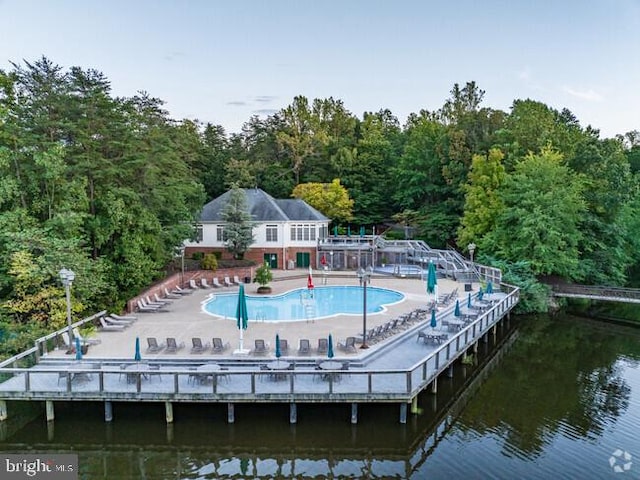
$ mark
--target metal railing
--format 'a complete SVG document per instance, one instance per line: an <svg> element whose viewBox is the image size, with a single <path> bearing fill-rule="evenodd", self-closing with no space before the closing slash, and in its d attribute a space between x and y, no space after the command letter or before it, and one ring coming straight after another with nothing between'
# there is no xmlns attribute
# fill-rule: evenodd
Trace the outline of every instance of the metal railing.
<svg viewBox="0 0 640 480"><path fill-rule="evenodd" d="M620 287L594 286L571 284L556 284L551 285L552 291L555 296L561 296L587 298L616 301L621 301L633 303L640 303L640 289L636 289Z"/></svg>

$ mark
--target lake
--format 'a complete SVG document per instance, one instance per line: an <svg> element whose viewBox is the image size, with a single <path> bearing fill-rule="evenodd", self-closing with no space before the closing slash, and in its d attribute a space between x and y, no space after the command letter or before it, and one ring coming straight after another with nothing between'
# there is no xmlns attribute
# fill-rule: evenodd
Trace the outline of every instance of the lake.
<svg viewBox="0 0 640 480"><path fill-rule="evenodd" d="M437 396L425 392L419 399L420 415L411 415L406 425L398 424L398 406L359 406L359 423L351 426L349 405L299 405L297 425L288 424L289 406L236 405L236 424L226 424L226 405L174 405L175 425L164 424L164 405L116 404L114 423L104 424L102 405L69 404L56 406L56 424L47 425L41 412L34 420L26 421L30 412L24 411L3 425L1 450L23 453L40 452L78 453L82 479L168 479L319 478L499 479L584 478L640 478L640 361L640 330L565 315L516 318L495 345L482 345L475 364L457 367L453 379L441 379ZM625 451L633 458L625 460Z"/></svg>

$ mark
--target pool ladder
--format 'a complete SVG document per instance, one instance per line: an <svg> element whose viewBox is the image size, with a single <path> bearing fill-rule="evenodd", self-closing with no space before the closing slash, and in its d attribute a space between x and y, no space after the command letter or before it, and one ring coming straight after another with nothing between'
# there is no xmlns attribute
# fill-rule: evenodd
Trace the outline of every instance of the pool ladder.
<svg viewBox="0 0 640 480"><path fill-rule="evenodd" d="M315 318L315 305L311 303L307 303L306 305L305 303L305 314L307 322L311 321L313 322Z"/></svg>

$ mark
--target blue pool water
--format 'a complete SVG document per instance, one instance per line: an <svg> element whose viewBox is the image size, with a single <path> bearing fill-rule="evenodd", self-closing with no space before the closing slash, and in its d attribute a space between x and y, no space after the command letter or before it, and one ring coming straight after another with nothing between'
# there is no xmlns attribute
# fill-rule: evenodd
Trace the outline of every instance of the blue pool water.
<svg viewBox="0 0 640 480"><path fill-rule="evenodd" d="M250 320L283 321L316 319L341 314L361 315L363 311L363 294L362 287L356 286L322 286L309 290L303 288L290 291L282 295L274 296L257 296L247 295L247 307ZM385 310L385 306L402 301L405 297L402 293L392 290L368 286L367 291L367 313L377 313ZM237 293L231 294L216 294L204 304L203 308L206 313L224 317L235 318L237 305Z"/></svg>

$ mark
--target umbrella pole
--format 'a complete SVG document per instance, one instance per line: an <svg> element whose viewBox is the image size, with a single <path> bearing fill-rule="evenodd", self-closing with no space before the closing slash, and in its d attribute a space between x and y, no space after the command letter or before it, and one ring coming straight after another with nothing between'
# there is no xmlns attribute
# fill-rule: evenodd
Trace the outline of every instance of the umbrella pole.
<svg viewBox="0 0 640 480"><path fill-rule="evenodd" d="M243 328L240 328L240 332L239 347L239 351L241 351L242 352L244 350L243 345Z"/></svg>

